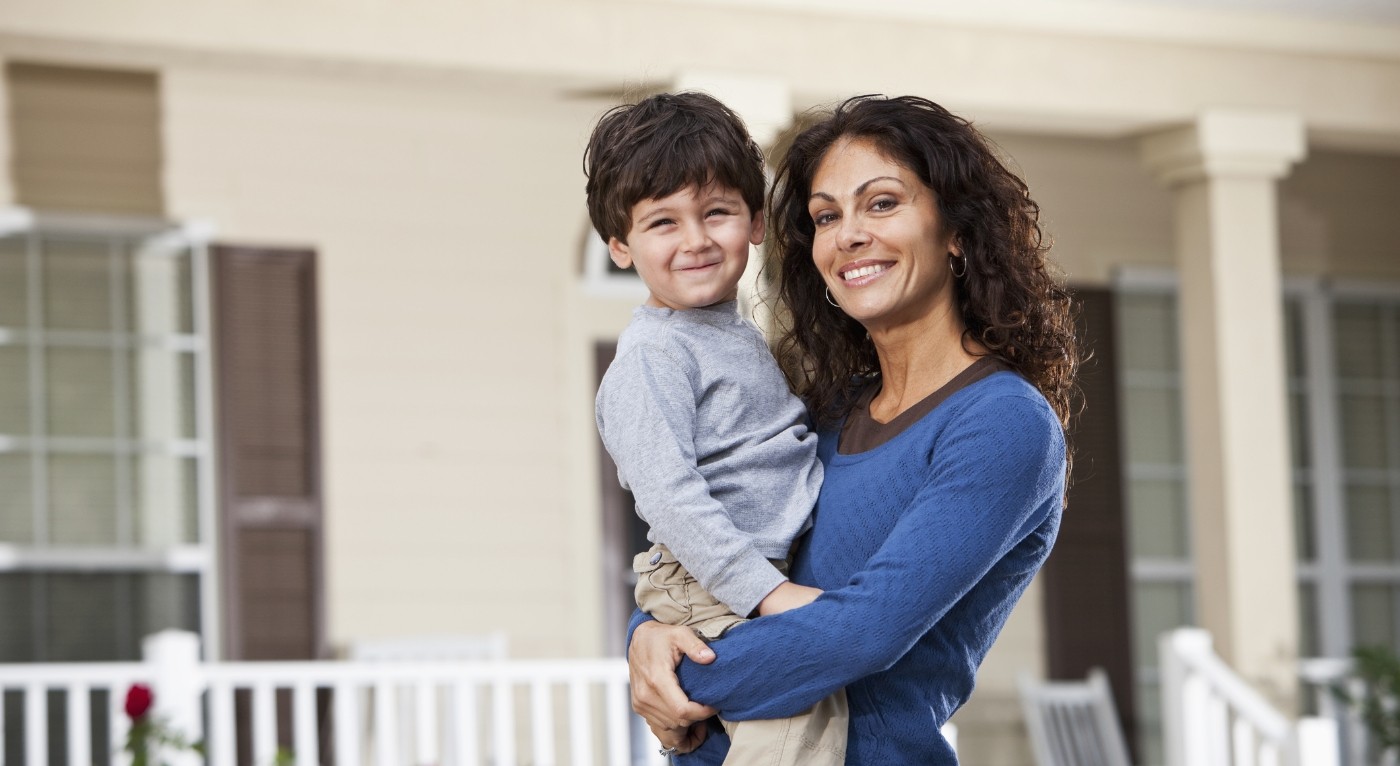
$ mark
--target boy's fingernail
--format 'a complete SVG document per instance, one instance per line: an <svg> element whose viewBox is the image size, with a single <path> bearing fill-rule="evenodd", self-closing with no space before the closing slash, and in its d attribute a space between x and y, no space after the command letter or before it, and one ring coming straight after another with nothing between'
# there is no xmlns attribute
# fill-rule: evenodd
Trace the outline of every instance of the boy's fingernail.
<svg viewBox="0 0 1400 766"><path fill-rule="evenodd" d="M715 656L712 650L708 648L702 648L699 652L700 656L704 658L709 658Z"/></svg>

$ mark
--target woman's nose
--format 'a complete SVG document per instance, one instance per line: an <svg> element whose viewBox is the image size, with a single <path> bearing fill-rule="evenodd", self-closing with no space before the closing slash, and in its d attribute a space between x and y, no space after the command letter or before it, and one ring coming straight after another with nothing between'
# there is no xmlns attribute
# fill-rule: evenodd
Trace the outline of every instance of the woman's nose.
<svg viewBox="0 0 1400 766"><path fill-rule="evenodd" d="M858 216L844 216L840 220L837 236L839 246L844 250L856 249L869 242L869 237Z"/></svg>

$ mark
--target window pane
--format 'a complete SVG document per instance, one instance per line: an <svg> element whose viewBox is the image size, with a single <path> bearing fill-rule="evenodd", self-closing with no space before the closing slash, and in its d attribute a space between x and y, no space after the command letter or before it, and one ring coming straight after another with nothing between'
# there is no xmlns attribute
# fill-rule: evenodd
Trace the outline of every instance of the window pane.
<svg viewBox="0 0 1400 766"><path fill-rule="evenodd" d="M1387 447L1385 430L1384 401L1380 396L1345 394L1340 397L1341 436L1344 465L1350 468L1384 468L1387 464Z"/></svg>
<svg viewBox="0 0 1400 766"><path fill-rule="evenodd" d="M1289 299L1284 302L1285 355L1287 375L1291 378L1300 378L1306 376L1304 349L1303 316L1302 307L1297 299Z"/></svg>
<svg viewBox="0 0 1400 766"><path fill-rule="evenodd" d="M1188 548L1183 497L1184 487L1178 481L1133 480L1129 486L1130 530L1132 543L1131 554L1135 556L1166 558L1185 558L1188 554Z"/></svg>
<svg viewBox="0 0 1400 766"><path fill-rule="evenodd" d="M128 587L122 587L123 576L104 573L46 575L45 662L78 662L136 658L130 648L122 652L117 644L130 642L131 602Z"/></svg>
<svg viewBox="0 0 1400 766"><path fill-rule="evenodd" d="M1179 464L1182 458L1179 393L1172 389L1154 389L1130 388L1125 395L1126 416L1128 420L1129 461L1133 463L1162 464Z"/></svg>
<svg viewBox="0 0 1400 766"><path fill-rule="evenodd" d="M0 238L0 327L27 328L27 275L26 258L27 242L25 237L9 236Z"/></svg>
<svg viewBox="0 0 1400 766"><path fill-rule="evenodd" d="M29 351L28 346L16 345L0 345L0 434L9 435L28 435L30 431L29 420L30 416Z"/></svg>
<svg viewBox="0 0 1400 766"><path fill-rule="evenodd" d="M48 239L43 244L43 270L45 313L45 326L51 329L72 330L112 330L112 286L109 247L106 242L71 241Z"/></svg>
<svg viewBox="0 0 1400 766"><path fill-rule="evenodd" d="M59 545L115 545L118 541L116 511L116 458L104 455L54 455L49 458L50 542Z"/></svg>
<svg viewBox="0 0 1400 766"><path fill-rule="evenodd" d="M0 573L0 631L0 662L126 661L139 659L141 638L161 630L176 629L199 632L198 577L189 574L92 572L39 574L19 573Z"/></svg>
<svg viewBox="0 0 1400 766"><path fill-rule="evenodd" d="M1189 593L1189 585L1174 583L1138 583L1134 589L1134 615L1135 648L1140 666L1157 656L1157 641L1161 634L1169 630L1192 623Z"/></svg>
<svg viewBox="0 0 1400 766"><path fill-rule="evenodd" d="M1169 372L1178 370L1176 302L1174 296L1146 295L1132 295L1131 299L1120 302L1122 364L1124 368L1137 371L1154 371Z"/></svg>
<svg viewBox="0 0 1400 766"><path fill-rule="evenodd" d="M1333 328L1337 369L1340 377L1371 379L1380 377L1382 368L1381 329L1381 308L1372 305L1337 304L1334 311Z"/></svg>
<svg viewBox="0 0 1400 766"><path fill-rule="evenodd" d="M136 541L139 546L164 546L197 542L197 465L195 459L152 453L139 455L134 460L134 488L132 507L135 511Z"/></svg>
<svg viewBox="0 0 1400 766"><path fill-rule="evenodd" d="M50 347L47 352L48 382L48 425L50 434L56 436L110 437L115 435L113 356L110 350L102 349Z"/></svg>
<svg viewBox="0 0 1400 766"><path fill-rule="evenodd" d="M28 454L22 453L0 454L0 505L0 543L31 543L33 539L32 457ZM8 614L1 607L0 615Z"/></svg>
<svg viewBox="0 0 1400 766"><path fill-rule="evenodd" d="M1291 465L1296 468L1308 468L1312 462L1308 424L1307 397L1299 392L1289 393L1289 414Z"/></svg>
<svg viewBox="0 0 1400 766"><path fill-rule="evenodd" d="M22 573L0 573L0 615L4 615L4 619L0 619L0 663L23 662L33 660L34 640L32 586L32 576Z"/></svg>
<svg viewBox="0 0 1400 766"><path fill-rule="evenodd" d="M1314 531L1316 522L1312 500L1311 485L1305 482L1294 482L1293 492L1295 531L1295 552L1299 559L1305 562L1314 560L1317 556Z"/></svg>
<svg viewBox="0 0 1400 766"><path fill-rule="evenodd" d="M194 632L199 631L199 595L198 578L193 575L162 573L131 575L133 594L134 637L139 651L139 640L147 635L168 629L179 629Z"/></svg>
<svg viewBox="0 0 1400 766"><path fill-rule="evenodd" d="M1395 633L1395 588L1385 585L1354 585L1352 589L1353 641L1356 646L1395 646L1397 637Z"/></svg>
<svg viewBox="0 0 1400 766"><path fill-rule="evenodd" d="M1312 584L1302 583L1299 587L1300 653L1302 657L1316 657L1322 654L1317 628L1319 624L1319 617L1316 600L1316 589Z"/></svg>
<svg viewBox="0 0 1400 766"><path fill-rule="evenodd" d="M193 355L161 348L141 348L131 353L129 363L132 377L130 409L131 426L134 437L149 440L193 439L196 433L195 412L195 371Z"/></svg>
<svg viewBox="0 0 1400 766"><path fill-rule="evenodd" d="M1394 557L1394 534L1390 492L1389 488L1384 486L1360 486L1353 484L1346 487L1346 521L1349 558L1354 561L1387 561Z"/></svg>

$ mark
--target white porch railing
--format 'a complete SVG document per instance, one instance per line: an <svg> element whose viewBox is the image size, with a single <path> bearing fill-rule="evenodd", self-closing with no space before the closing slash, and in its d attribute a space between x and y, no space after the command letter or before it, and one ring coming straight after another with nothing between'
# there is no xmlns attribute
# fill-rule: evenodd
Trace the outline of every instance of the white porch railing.
<svg viewBox="0 0 1400 766"><path fill-rule="evenodd" d="M0 665L0 721L4 721L4 691L23 692L24 766L48 766L50 746L65 748L70 765L99 762L130 763L122 750L130 725L123 708L126 692L133 683L149 683L155 694L154 715L192 740L205 740L210 766L233 766L237 761L235 693L246 690L251 705L247 720L253 766L272 766L278 759L279 690L290 699L290 748L296 766L312 766L333 759L337 766L441 764L459 766L634 764L626 662L619 659L527 661L370 663L321 661L283 662L199 663L196 636L169 631L146 639L143 663ZM49 694L60 691L66 724L65 742L49 743ZM106 741L95 742L89 725L93 693L106 691ZM163 761L178 766L205 762L193 752L162 752ZM414 713L405 727L397 701L402 693L412 696ZM0 726L0 766L5 748ZM318 712L318 694L329 709Z"/></svg>
<svg viewBox="0 0 1400 766"><path fill-rule="evenodd" d="M1305 690L1312 698L1313 706L1319 716L1337 721L1341 742L1342 766L1397 766L1396 753L1374 753L1374 745L1365 724L1356 708L1338 699L1334 688L1343 687L1355 698L1363 695L1365 683L1353 674L1354 664L1350 659L1330 658L1314 658L1301 661L1300 674Z"/></svg>
<svg viewBox="0 0 1400 766"><path fill-rule="evenodd" d="M1209 634L1201 629L1183 628L1164 633L1159 641L1163 703L1163 735L1167 766L1338 766L1340 751L1335 721L1322 718L1303 718L1295 723L1271 706L1261 695L1237 676L1213 651Z"/></svg>

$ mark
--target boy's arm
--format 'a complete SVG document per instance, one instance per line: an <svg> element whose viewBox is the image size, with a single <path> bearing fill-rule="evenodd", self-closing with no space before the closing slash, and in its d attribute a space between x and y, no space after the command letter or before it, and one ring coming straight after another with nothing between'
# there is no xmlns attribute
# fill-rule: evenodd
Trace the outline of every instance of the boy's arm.
<svg viewBox="0 0 1400 766"><path fill-rule="evenodd" d="M800 607L813 602L824 591L814 587L801 585L788 581L782 583L765 597L760 603L758 609L759 614L763 616L776 614Z"/></svg>
<svg viewBox="0 0 1400 766"><path fill-rule="evenodd" d="M638 512L651 527L657 540L666 544L704 588L735 613L746 616L787 579L758 550L749 535L737 529L721 504L710 495L708 483L698 470L695 443L697 393L685 365L662 348L640 344L615 360L599 393L597 416L600 435L636 500Z"/></svg>

